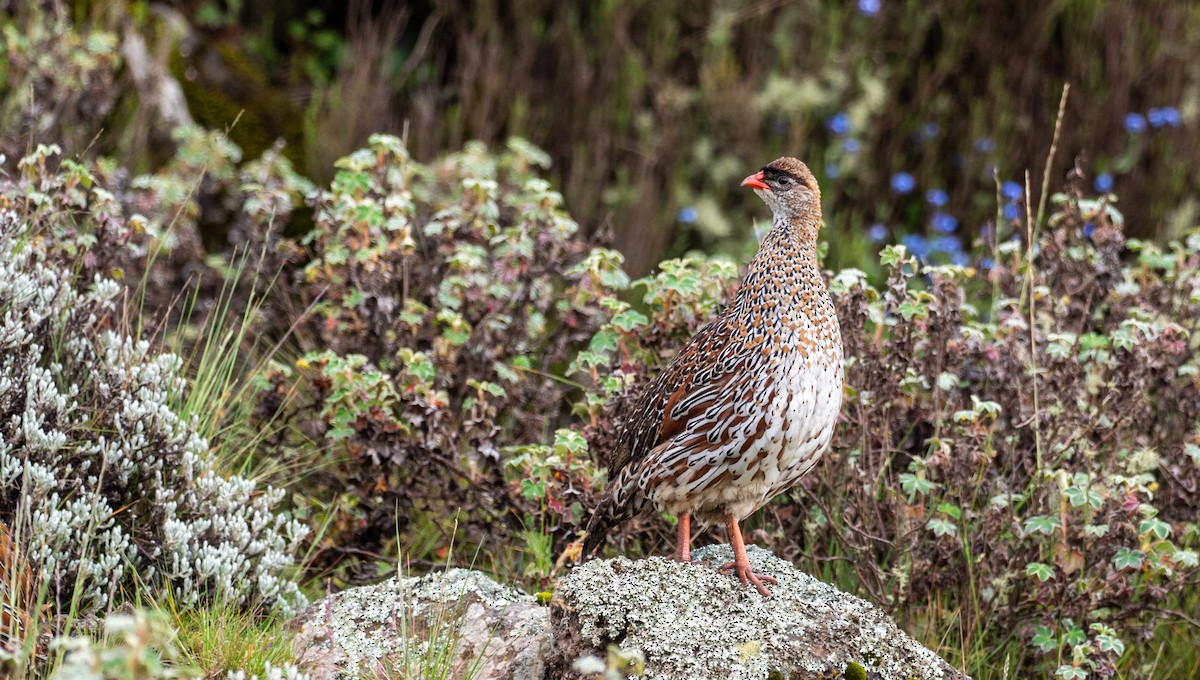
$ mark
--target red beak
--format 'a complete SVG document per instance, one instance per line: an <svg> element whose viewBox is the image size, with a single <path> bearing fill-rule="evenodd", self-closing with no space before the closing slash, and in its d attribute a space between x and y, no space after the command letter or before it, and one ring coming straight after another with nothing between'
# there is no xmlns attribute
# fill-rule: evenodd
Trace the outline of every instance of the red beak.
<svg viewBox="0 0 1200 680"><path fill-rule="evenodd" d="M748 186L757 190L769 190L768 185L763 181L764 175L762 171L756 173L747 177L742 181L741 186Z"/></svg>

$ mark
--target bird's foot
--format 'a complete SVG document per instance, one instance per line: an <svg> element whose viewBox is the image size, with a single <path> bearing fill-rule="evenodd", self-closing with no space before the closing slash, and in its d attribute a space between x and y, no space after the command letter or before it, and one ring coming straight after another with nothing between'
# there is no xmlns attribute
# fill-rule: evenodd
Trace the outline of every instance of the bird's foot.
<svg viewBox="0 0 1200 680"><path fill-rule="evenodd" d="M758 574L754 572L748 560L743 562L735 561L727 563L717 568L718 572L723 574L736 573L743 584L748 585L753 585L760 594L765 597L770 597L771 593L763 584L763 582L777 584L777 579L763 574Z"/></svg>

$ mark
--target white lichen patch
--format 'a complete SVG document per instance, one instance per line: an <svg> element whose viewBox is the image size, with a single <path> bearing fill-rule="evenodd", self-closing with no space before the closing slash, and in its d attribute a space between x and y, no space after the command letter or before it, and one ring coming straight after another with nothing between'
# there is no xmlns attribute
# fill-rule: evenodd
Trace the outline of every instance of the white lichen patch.
<svg viewBox="0 0 1200 680"><path fill-rule="evenodd" d="M729 680L765 680L774 672L785 678L806 678L855 663L888 679L906 680L963 677L941 659L900 631L888 617L868 602L842 592L802 572L768 552L751 545L748 552L757 572L776 578L770 599L706 564L681 564L661 558L633 561L623 558L585 563L562 580L557 594L585 640L601 651L611 642L626 650L639 649L646 655L647 678L685 678L718 677ZM694 552L694 560L722 564L733 558L727 545L705 547Z"/></svg>
<svg viewBox="0 0 1200 680"><path fill-rule="evenodd" d="M422 577L393 578L375 585L356 588L335 594L304 611L297 620L302 630L298 640L308 665L335 676L358 677L362 671L396 667L399 659L420 659L428 654L430 645L439 645L454 650L456 656L477 656L485 646L491 652L503 647L503 640L489 639L493 636L519 636L531 631L502 629L497 623L509 609L536 607L532 597L501 585L480 572L464 569L452 569ZM526 619L516 619L524 629L532 625ZM482 642L476 630L482 622Z"/></svg>

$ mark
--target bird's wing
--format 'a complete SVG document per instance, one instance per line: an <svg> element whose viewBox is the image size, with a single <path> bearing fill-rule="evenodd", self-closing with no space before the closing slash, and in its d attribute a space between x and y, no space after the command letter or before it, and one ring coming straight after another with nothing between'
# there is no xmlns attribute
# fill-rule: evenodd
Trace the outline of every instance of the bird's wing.
<svg viewBox="0 0 1200 680"><path fill-rule="evenodd" d="M700 330L679 352L670 363L643 392L635 408L636 418L625 431L622 449L610 469L610 480L625 466L639 464L658 446L689 430L696 430L695 434L705 436L711 428L720 426L723 419L713 419L713 406L729 400L729 391L735 388L740 372L731 369L736 362L718 361L735 341L727 331L723 319L718 319Z"/></svg>

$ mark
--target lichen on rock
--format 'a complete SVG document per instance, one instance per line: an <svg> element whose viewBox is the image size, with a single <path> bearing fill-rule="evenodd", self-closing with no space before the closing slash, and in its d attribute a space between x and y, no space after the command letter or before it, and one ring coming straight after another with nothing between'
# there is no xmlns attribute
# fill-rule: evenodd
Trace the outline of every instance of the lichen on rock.
<svg viewBox="0 0 1200 680"><path fill-rule="evenodd" d="M476 680L543 677L549 642L547 609L534 603L534 598L499 584L480 572L464 569L451 569L422 577L396 577L379 584L352 589L335 594L305 610L294 621L300 632L295 645L302 664L320 677L360 677L363 672L399 672L399 677L425 673L427 663L449 663L450 677L470 677Z"/></svg>
<svg viewBox="0 0 1200 680"><path fill-rule="evenodd" d="M769 599L705 564L682 564L661 558L633 561L623 558L587 562L562 580L551 609L555 640L550 677L569 677L572 661L615 644L624 649L640 649L647 659L646 678L721 678L729 680L765 680L770 677L804 680L844 671L851 662L882 678L903 680L965 677L943 660L902 632L886 615L866 601L843 592L804 573L765 550L750 545L749 554L756 571L778 579ZM693 553L696 561L720 564L733 559L727 545L703 547Z"/></svg>

